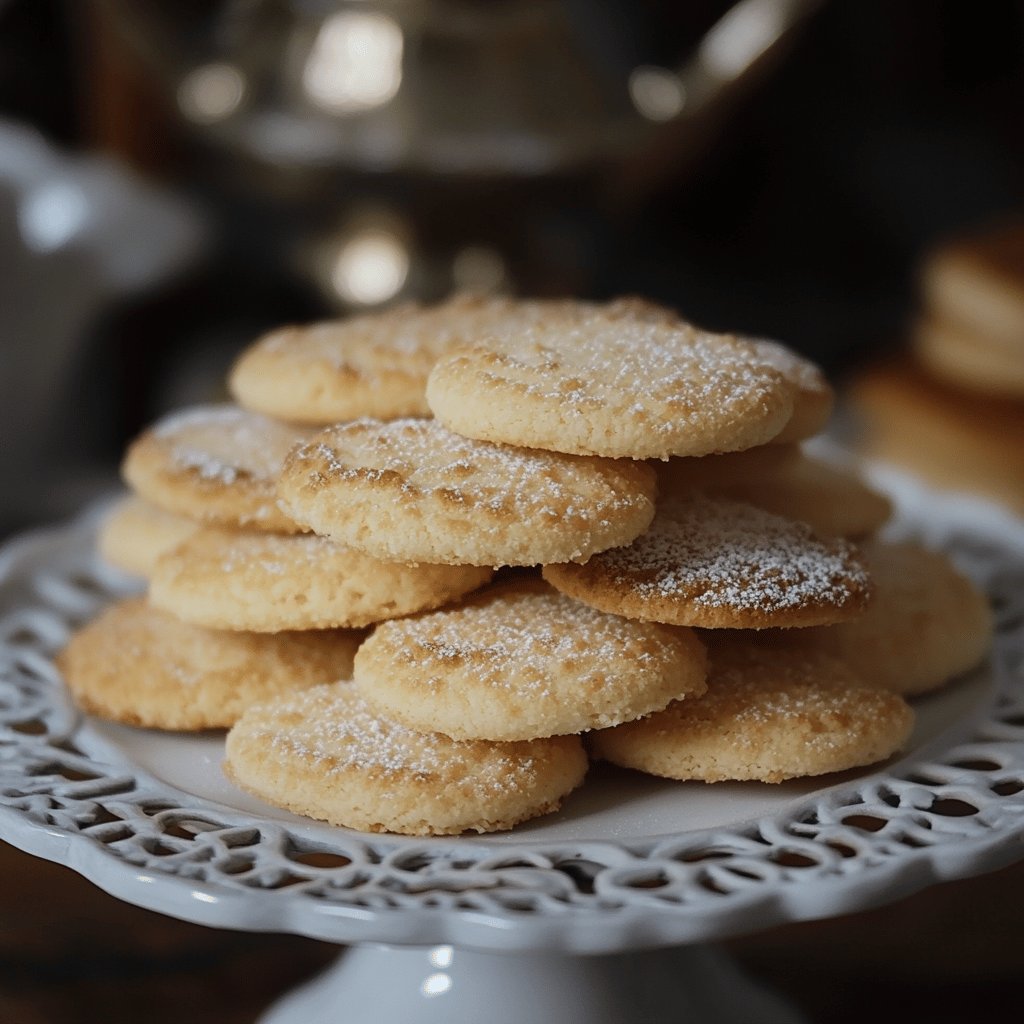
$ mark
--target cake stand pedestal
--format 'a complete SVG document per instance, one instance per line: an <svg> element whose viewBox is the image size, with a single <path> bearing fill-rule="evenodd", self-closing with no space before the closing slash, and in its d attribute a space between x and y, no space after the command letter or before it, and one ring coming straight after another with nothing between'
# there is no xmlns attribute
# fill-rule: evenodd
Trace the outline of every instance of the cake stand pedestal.
<svg viewBox="0 0 1024 1024"><path fill-rule="evenodd" d="M267 1011L263 1024L526 1022L791 1022L799 1016L742 977L709 942L794 921L828 917L896 900L935 882L997 869L1024 857L1024 525L977 500L934 494L893 475L881 480L901 507L892 531L944 550L991 595L997 618L997 640L987 666L917 704L917 725L903 756L871 769L774 786L678 784L600 766L560 812L496 836L431 839L367 835L298 818L235 790L220 772L223 736L146 732L89 719L72 706L53 661L72 631L132 585L95 559L91 520L22 538L0 550L0 838L30 853L67 865L121 900L212 927L295 933L350 946L335 966Z"/></svg>
<svg viewBox="0 0 1024 1024"><path fill-rule="evenodd" d="M746 979L723 951L700 944L674 948L588 957L530 954L481 953L444 946L407 948L360 945L342 954L336 964L279 1002L260 1019L260 1024L427 1024L523 1024L527 1022L585 1022L589 1024L731 1024L802 1024L803 1018L783 1001Z"/></svg>

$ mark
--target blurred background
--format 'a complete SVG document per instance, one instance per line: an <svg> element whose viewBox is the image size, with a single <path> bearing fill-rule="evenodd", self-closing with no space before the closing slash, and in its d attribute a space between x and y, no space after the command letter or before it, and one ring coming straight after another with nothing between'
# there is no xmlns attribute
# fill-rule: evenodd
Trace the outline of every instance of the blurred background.
<svg viewBox="0 0 1024 1024"><path fill-rule="evenodd" d="M670 304L703 325L776 337L821 361L841 387L842 409L833 433L859 453L896 462L936 483L973 490L1024 511L1024 2L940 0L369 0L0 0L0 534L67 515L115 486L122 447L150 419L179 404L223 398L223 377L235 354L267 327L436 298L456 290L602 298L633 291ZM277 994L333 957L330 947L295 937L237 935L189 925L123 905L67 870L0 848L0 1020L17 1024L136 1020L143 1004L147 1021L248 1021ZM1021 997L1023 871L1019 866L852 917L773 930L729 944L744 966L819 1021L857 1022L889 1005L910 1006L931 1021L968 1019L980 998L1012 1004Z"/></svg>
<svg viewBox="0 0 1024 1024"><path fill-rule="evenodd" d="M988 441L969 425L999 407L991 435L1024 442L1018 395L1024 390L1024 234L1013 227L1024 200L1024 4L1003 0L977 5L948 0L692 0L684 5L634 0L0 0L0 483L0 532L69 514L89 496L113 485L123 444L146 422L172 406L222 396L224 372L239 349L268 327L416 299L437 300L455 289L600 298L633 291L676 306L698 324L777 337L816 358L850 386L866 451L891 458L931 447L965 465L986 461ZM928 299L927 269L952 241L960 246L952 273L968 296L959 305ZM1019 504L1020 459L1001 451L979 486ZM957 406L966 452L948 437L950 394L932 378L969 384L982 403ZM977 323L976 294L999 280L991 345ZM914 343L918 361L877 364ZM944 482L942 465L922 467Z"/></svg>

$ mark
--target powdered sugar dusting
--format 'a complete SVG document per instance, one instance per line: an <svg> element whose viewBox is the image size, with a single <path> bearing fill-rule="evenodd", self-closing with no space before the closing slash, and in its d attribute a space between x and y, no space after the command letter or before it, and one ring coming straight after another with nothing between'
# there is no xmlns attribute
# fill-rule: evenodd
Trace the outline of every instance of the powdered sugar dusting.
<svg viewBox="0 0 1024 1024"><path fill-rule="evenodd" d="M650 468L637 464L618 465L613 461L488 443L462 437L433 420L403 419L386 423L363 419L330 428L295 453L289 463L297 467L309 466L306 471L316 483L342 484L357 481L391 483L406 497L437 496L454 505L482 508L494 513L527 514L584 527L610 514L649 505L653 479Z"/></svg>
<svg viewBox="0 0 1024 1024"><path fill-rule="evenodd" d="M469 684L521 693L524 698L550 696L557 691L571 700L573 692L587 684L615 677L670 670L681 656L681 646L670 631L655 625L636 622L597 610L542 586L498 588L460 607L380 625L369 643L376 652L383 648L398 670L428 689L451 688Z"/></svg>
<svg viewBox="0 0 1024 1024"><path fill-rule="evenodd" d="M819 367L779 342L763 339L746 339L752 346L760 358L780 372L801 390L826 393L830 390L827 380Z"/></svg>
<svg viewBox="0 0 1024 1024"><path fill-rule="evenodd" d="M908 711L900 697L864 683L850 668L828 654L785 648L760 647L742 634L732 634L723 647L712 645L707 693L701 698L672 705L660 721L652 720L653 727L670 732L683 727L686 736L712 736L725 748L741 751L762 750L771 737L777 743L789 741L785 729L799 728L799 745L805 754L821 754L845 748L866 736L889 731L892 723L904 721Z"/></svg>
<svg viewBox="0 0 1024 1024"><path fill-rule="evenodd" d="M368 777L406 775L443 784L454 780L464 792L473 791L492 796L524 790L540 768L529 743L498 744L481 741L456 741L438 733L420 733L375 715L353 688L345 684L311 689L285 702L264 707L253 739L267 743L281 755L298 758L327 775L345 772L365 772Z"/></svg>
<svg viewBox="0 0 1024 1024"><path fill-rule="evenodd" d="M517 302L508 299L461 296L431 308L407 304L388 311L275 331L257 343L256 348L291 357L298 363L315 361L343 373L371 376L384 370L396 370L425 378L436 359L457 345L472 343L506 321L531 321L542 316L543 303Z"/></svg>
<svg viewBox="0 0 1024 1024"><path fill-rule="evenodd" d="M322 767L328 772L354 768L392 773L406 772L421 776L435 775L444 765L444 752L426 736L379 718L358 698L330 701L325 696L302 710L304 718L300 729L284 729L271 735L274 745L281 746Z"/></svg>
<svg viewBox="0 0 1024 1024"><path fill-rule="evenodd" d="M619 584L628 586L641 596L684 600L702 607L775 612L822 604L841 606L869 587L869 578L852 545L842 540L819 540L806 524L778 517L738 502L699 496L661 507L649 530L627 547L612 549L591 559Z"/></svg>
<svg viewBox="0 0 1024 1024"><path fill-rule="evenodd" d="M285 457L292 448L310 436L310 432L231 405L193 407L165 417L152 430L152 435L167 446L174 465L181 469L195 471L202 479L232 485L244 477L273 483L279 473Z"/></svg>
<svg viewBox="0 0 1024 1024"><path fill-rule="evenodd" d="M564 417L584 418L597 410L620 410L634 420L640 418L651 432L678 433L681 421L699 429L709 418L728 420L788 392L791 385L750 344L733 336L709 333L672 317L668 313L641 315L627 303L618 311L598 308L565 317L549 316L516 329L498 329L484 341L479 354L496 353L499 362L486 362L488 375L514 382L524 393L558 403Z"/></svg>
<svg viewBox="0 0 1024 1024"><path fill-rule="evenodd" d="M212 571L228 574L257 570L272 576L303 574L315 576L323 572L324 567L341 557L365 561L367 556L355 554L330 539L310 534L264 534L247 531L208 530L192 536L185 546L193 555Z"/></svg>

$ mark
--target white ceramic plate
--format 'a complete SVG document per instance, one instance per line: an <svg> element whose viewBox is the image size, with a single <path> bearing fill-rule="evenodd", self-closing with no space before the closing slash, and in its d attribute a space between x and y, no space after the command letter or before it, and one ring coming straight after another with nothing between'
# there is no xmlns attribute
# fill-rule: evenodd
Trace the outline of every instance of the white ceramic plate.
<svg viewBox="0 0 1024 1024"><path fill-rule="evenodd" d="M73 628L130 585L93 557L91 521L17 541L0 553L0 837L30 852L67 864L122 899L178 917L232 928L290 931L339 942L443 943L492 950L552 948L575 953L612 951L714 938L792 920L828 916L898 897L934 881L993 869L1024 855L1024 698L1019 674L1024 657L1024 525L977 500L929 493L895 475L880 480L902 507L894 532L916 535L946 550L994 596L999 624L998 644L987 667L917 704L918 723L904 757L878 768L779 785L674 783L600 766L560 812L497 836L431 840L369 835L318 824L261 803L229 784L220 772L221 735L184 736L132 729L83 718L69 703L51 659Z"/></svg>

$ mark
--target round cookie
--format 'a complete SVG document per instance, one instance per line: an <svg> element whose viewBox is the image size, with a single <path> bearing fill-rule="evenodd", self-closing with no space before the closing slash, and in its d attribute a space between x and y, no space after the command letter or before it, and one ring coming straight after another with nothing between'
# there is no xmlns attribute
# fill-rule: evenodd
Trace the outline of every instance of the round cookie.
<svg viewBox="0 0 1024 1024"><path fill-rule="evenodd" d="M100 525L97 542L101 556L108 562L128 573L148 578L152 573L156 562L160 555L173 548L198 528L197 521L166 512L135 496L127 496L117 503Z"/></svg>
<svg viewBox="0 0 1024 1024"><path fill-rule="evenodd" d="M147 603L142 597L115 603L75 635L58 658L58 665L77 703L87 712L125 724L182 731L229 727L250 704L319 684L349 678L361 634L339 630L318 632L262 634L213 631L185 623Z"/></svg>
<svg viewBox="0 0 1024 1024"><path fill-rule="evenodd" d="M780 642L830 652L849 664L868 682L900 694L911 695L933 690L982 662L993 642L993 617L985 596L942 555L913 544L895 544L873 541L862 547L876 590L875 599L865 615L854 621L824 628L787 632L779 637Z"/></svg>
<svg viewBox="0 0 1024 1024"><path fill-rule="evenodd" d="M703 781L754 780L776 783L786 779L839 771L884 760L902 747L912 730L914 714L902 698L863 683L853 671L823 652L772 649L733 635L725 645L712 644L707 695L696 700L677 702L648 718L592 734L589 742L593 754L619 765L674 779Z"/></svg>
<svg viewBox="0 0 1024 1024"><path fill-rule="evenodd" d="M193 407L167 416L143 433L129 448L122 466L123 477L139 495L164 510L205 522L279 532L295 532L300 529L277 506L275 484L287 452L308 437L310 432L230 405Z"/></svg>
<svg viewBox="0 0 1024 1024"><path fill-rule="evenodd" d="M435 416L454 431L478 439L577 454L643 459L701 455L746 449L773 440L791 421L797 387L764 359L754 344L730 335L711 334L663 313L649 315L644 304L616 303L592 309L588 315L553 313L525 329L494 335L477 345L457 350L441 358L429 376L426 396Z"/></svg>
<svg viewBox="0 0 1024 1024"><path fill-rule="evenodd" d="M486 583L492 574L490 568L386 562L314 535L280 535L203 528L159 560L150 582L151 603L189 622L213 628L267 632L365 626L378 621L440 606Z"/></svg>
<svg viewBox="0 0 1024 1024"><path fill-rule="evenodd" d="M386 419L431 415L425 396L426 379L438 358L453 348L477 341L502 325L530 323L540 318L550 303L462 295L430 308L409 303L381 312L303 326L289 326L272 331L243 352L231 371L229 385L233 396L243 407L291 421L322 426L363 417Z"/></svg>
<svg viewBox="0 0 1024 1024"><path fill-rule="evenodd" d="M982 334L951 321L938 319L934 315L917 323L913 336L914 351L927 370L936 377L961 389L966 389L987 395L1019 399L1024 393L1024 350L1018 330L1014 330L1009 340Z"/></svg>
<svg viewBox="0 0 1024 1024"><path fill-rule="evenodd" d="M796 389L793 410L790 420L773 439L772 443L792 443L814 436L824 427L831 415L834 404L834 393L824 374L818 366L780 343L764 339L747 339L766 363L779 371Z"/></svg>
<svg viewBox="0 0 1024 1024"><path fill-rule="evenodd" d="M700 459L675 459L656 465L659 498L667 501L687 497L698 491L745 502L777 515L806 522L820 536L863 537L872 534L888 520L892 511L891 500L870 487L851 471L801 454L796 446L773 445L743 452ZM774 467L759 454L776 450L783 456Z"/></svg>
<svg viewBox="0 0 1024 1024"><path fill-rule="evenodd" d="M512 743L454 740L438 733L418 733L374 715L353 687L338 685L313 688L295 696L249 709L227 736L224 771L233 782L267 802L336 825L372 832L392 832L415 835L451 835L466 831L489 832L507 829L522 821L557 810L564 796L581 783L588 764L579 737L570 736Z"/></svg>
<svg viewBox="0 0 1024 1024"><path fill-rule="evenodd" d="M454 608L380 624L358 652L354 673L357 688L375 712L415 730L440 732L457 739L524 740L609 727L665 707L672 700L701 695L705 689L705 652L692 631L625 619L592 609L551 589L539 580L521 580L491 589Z"/></svg>
<svg viewBox="0 0 1024 1024"><path fill-rule="evenodd" d="M778 517L743 503L700 495L661 506L649 530L630 545L594 555L585 565L545 565L543 576L561 591L603 610L643 620L710 628L751 628L805 626L843 621L863 613L871 594L871 581L854 547L842 539L818 539L806 524Z"/></svg>
<svg viewBox="0 0 1024 1024"><path fill-rule="evenodd" d="M480 565L525 565L587 558L593 552L629 542L646 528L654 514L654 472L645 464L514 448L466 439L431 420L358 421L326 429L288 457L278 486L282 504L295 519L316 532L385 560Z"/></svg>

